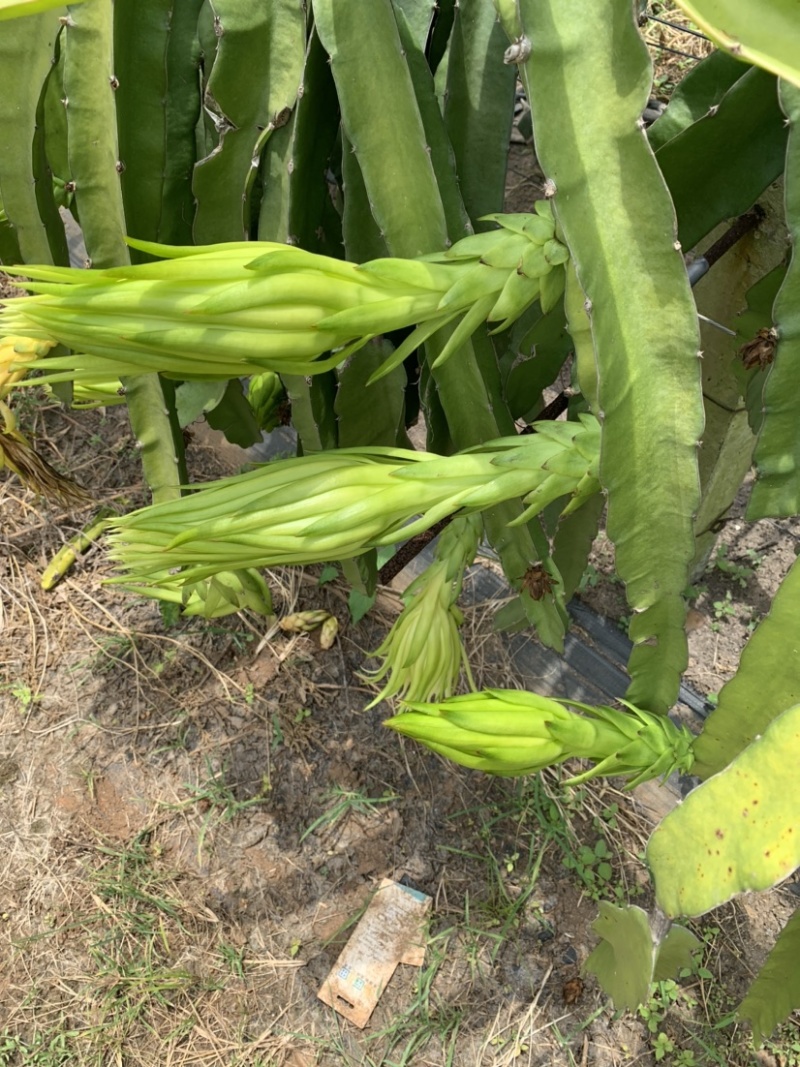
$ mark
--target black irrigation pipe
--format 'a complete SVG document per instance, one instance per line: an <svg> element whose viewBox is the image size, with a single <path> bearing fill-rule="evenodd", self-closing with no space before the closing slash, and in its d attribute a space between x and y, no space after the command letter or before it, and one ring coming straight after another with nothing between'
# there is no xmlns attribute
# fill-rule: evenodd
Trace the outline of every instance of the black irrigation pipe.
<svg viewBox="0 0 800 1067"><path fill-rule="evenodd" d="M756 204L749 211L735 219L727 231L700 256L691 262L687 269L691 285L694 286L722 256L726 253L744 236L757 227L764 218L766 213L760 205Z"/></svg>
<svg viewBox="0 0 800 1067"><path fill-rule="evenodd" d="M708 41L711 39L702 32L683 26L649 13L645 10L639 17L639 25L643 26L647 21L654 21L680 32ZM701 60L704 56L697 56L661 43L647 41L648 45L697 62Z"/></svg>
<svg viewBox="0 0 800 1067"><path fill-rule="evenodd" d="M452 521L455 515L451 515L440 520L432 526L403 544L378 572L378 582L383 585L387 585Z"/></svg>
<svg viewBox="0 0 800 1067"><path fill-rule="evenodd" d="M545 406L537 417L535 421L555 421L568 408L568 397L567 393L562 391L552 400ZM520 435L531 434L535 432L530 425L526 425L520 432Z"/></svg>

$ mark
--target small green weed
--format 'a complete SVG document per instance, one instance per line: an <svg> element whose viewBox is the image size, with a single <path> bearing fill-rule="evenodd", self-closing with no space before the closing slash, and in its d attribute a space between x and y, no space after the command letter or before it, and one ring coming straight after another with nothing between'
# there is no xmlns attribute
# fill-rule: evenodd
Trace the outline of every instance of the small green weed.
<svg viewBox="0 0 800 1067"><path fill-rule="evenodd" d="M34 1031L29 1040L25 1040L13 1035L6 1029L0 1033L0 1064L4 1066L12 1064L16 1067L64 1067L75 1062L72 1050L74 1038L78 1037L78 1032L61 1028L46 1034L38 1030Z"/></svg>
<svg viewBox="0 0 800 1067"><path fill-rule="evenodd" d="M209 810L213 809L217 814L219 821L228 822L243 811L255 805L263 803L267 797L263 792L246 800L237 799L233 789L226 781L227 767L223 767L218 772L213 772L208 760L206 765L209 776L205 782L199 785L186 784L185 786L193 795L193 800L184 804L189 803L195 804L199 802L207 806Z"/></svg>
<svg viewBox="0 0 800 1067"><path fill-rule="evenodd" d="M731 590L726 590L724 598L713 602L713 607L715 622L711 624L712 631L717 632L719 629L719 624L722 619L735 617L737 613L737 609L732 600Z"/></svg>
<svg viewBox="0 0 800 1067"><path fill-rule="evenodd" d="M652 1048L655 1060L658 1062L662 1060L668 1055L674 1052L675 1048L674 1043L665 1032L659 1032L655 1040L652 1044Z"/></svg>
<svg viewBox="0 0 800 1067"><path fill-rule="evenodd" d="M660 1030L667 1012L680 999L680 989L674 980L655 982L652 988L650 997L647 1003L639 1006L636 1012L645 1023L649 1032L656 1035Z"/></svg>
<svg viewBox="0 0 800 1067"><path fill-rule="evenodd" d="M219 946L220 956L232 975L237 978L241 979L245 979L245 970L244 963L245 951L244 947L237 948L222 941Z"/></svg>
<svg viewBox="0 0 800 1067"><path fill-rule="evenodd" d="M560 813L561 825L555 819L553 826L555 839L563 854L562 863L564 867L575 872L587 893L594 900L624 901L635 890L615 881L613 863L616 856L609 844L609 830L613 834L618 828L618 804L607 805L592 821L592 828L598 835L593 845L581 844L567 820L570 814L583 814L586 792L582 787L571 791L567 799L567 813Z"/></svg>
<svg viewBox="0 0 800 1067"><path fill-rule="evenodd" d="M675 1043L664 1031L658 1033L655 1040L651 1045L655 1061L660 1062L666 1061L675 1067L700 1067L700 1062L696 1058L695 1053L689 1049L677 1049Z"/></svg>
<svg viewBox="0 0 800 1067"><path fill-rule="evenodd" d="M729 558L727 545L722 544L717 549L712 566L732 579L742 588L746 587L749 581L754 575L756 570L763 560L764 556L753 549L746 550L745 555L749 563L745 564Z"/></svg>
<svg viewBox="0 0 800 1067"><path fill-rule="evenodd" d="M598 584L601 578L599 571L590 563L586 569L580 581L577 592L581 593L591 588L595 588Z"/></svg>
<svg viewBox="0 0 800 1067"><path fill-rule="evenodd" d="M19 682L14 682L0 686L0 691L8 691L17 702L20 714L26 715L32 708L34 704L42 700L41 694L34 693L29 685Z"/></svg>
<svg viewBox="0 0 800 1067"><path fill-rule="evenodd" d="M111 671L120 663L128 665L128 657L136 651L136 643L133 635L126 633L119 633L98 641L96 645L98 652L88 660L81 661L75 665L75 669L82 669L87 668L99 674Z"/></svg>
<svg viewBox="0 0 800 1067"><path fill-rule="evenodd" d="M270 794L270 788L268 776L263 777L259 794L246 800L237 799L234 790L226 781L227 768L223 767L220 771L214 773L208 761L206 761L209 778L201 785L185 784L185 788L192 794L192 798L176 806L176 810L192 806L199 805L206 811L198 834L197 855L200 863L206 837L213 826L229 822L244 811L256 805L263 804Z"/></svg>
<svg viewBox="0 0 800 1067"><path fill-rule="evenodd" d="M178 654L178 650L173 648L164 651L163 658L153 664L151 669L154 676L159 677L177 658Z"/></svg>
<svg viewBox="0 0 800 1067"><path fill-rule="evenodd" d="M276 711L271 717L272 734L271 743L271 747L278 748L283 745L285 740L283 731L280 720L280 717Z"/></svg>
<svg viewBox="0 0 800 1067"><path fill-rule="evenodd" d="M364 815L374 814L379 810L379 806L389 803L399 799L397 794L386 792L381 797L371 798L358 791L347 790L339 786L334 786L325 795L323 799L329 802L329 807L307 827L300 838L300 844L311 834L323 828L330 828L340 820L352 813Z"/></svg>
<svg viewBox="0 0 800 1067"><path fill-rule="evenodd" d="M595 900L608 899L622 901L626 897L623 885L613 885L614 872L611 862L613 855L605 838L599 838L593 846L583 845L563 858L562 863L568 869L575 871L591 898Z"/></svg>
<svg viewBox="0 0 800 1067"><path fill-rule="evenodd" d="M285 717L282 724L280 713L276 712L272 713L270 720L272 732L271 747L277 749L286 744L285 732L291 733L291 725L299 726L311 719L314 713L311 709L302 707L297 709L293 715Z"/></svg>
<svg viewBox="0 0 800 1067"><path fill-rule="evenodd" d="M786 1040L767 1040L764 1045L765 1050L775 1058L775 1062L781 1063L781 1067L800 1067L800 1040L788 1035ZM780 1037L777 1033L774 1037Z"/></svg>
<svg viewBox="0 0 800 1067"><path fill-rule="evenodd" d="M673 980L656 982L651 988L651 995L647 1003L640 1006L637 1013L653 1036L651 1047L656 1062L666 1061L681 1067L701 1067L693 1050L677 1048L675 1041L662 1028L667 1015L679 1002L689 1008L697 1007L697 1000Z"/></svg>

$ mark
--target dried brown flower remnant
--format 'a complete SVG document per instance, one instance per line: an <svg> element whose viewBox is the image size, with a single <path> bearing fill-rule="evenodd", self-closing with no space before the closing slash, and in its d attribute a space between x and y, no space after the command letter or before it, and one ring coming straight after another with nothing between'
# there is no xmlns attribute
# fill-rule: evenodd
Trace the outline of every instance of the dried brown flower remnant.
<svg viewBox="0 0 800 1067"><path fill-rule="evenodd" d="M67 508L84 506L92 500L89 493L70 478L61 474L36 452L23 434L18 430L14 413L0 400L0 469L6 467L16 474L30 489L52 502Z"/></svg>
<svg viewBox="0 0 800 1067"><path fill-rule="evenodd" d="M584 985L581 977L575 977L565 982L562 989L562 998L565 1005L569 1006L578 1002L583 994Z"/></svg>
<svg viewBox="0 0 800 1067"><path fill-rule="evenodd" d="M558 580L548 573L539 562L529 567L522 579L522 588L536 601L542 600L545 596L552 593L554 584L558 584Z"/></svg>
<svg viewBox="0 0 800 1067"><path fill-rule="evenodd" d="M766 369L773 361L778 338L778 331L773 327L766 327L759 330L754 339L748 342L740 348L739 355L745 368L749 370L755 368Z"/></svg>

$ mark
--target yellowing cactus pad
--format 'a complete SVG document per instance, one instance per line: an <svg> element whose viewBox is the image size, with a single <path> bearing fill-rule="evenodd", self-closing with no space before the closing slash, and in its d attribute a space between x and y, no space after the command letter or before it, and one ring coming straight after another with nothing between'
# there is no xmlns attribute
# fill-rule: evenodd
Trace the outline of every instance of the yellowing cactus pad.
<svg viewBox="0 0 800 1067"><path fill-rule="evenodd" d="M745 891L768 889L791 873L800 863L800 795L796 771L800 757L800 705L794 706L775 719L762 736L749 745L728 767L695 790L656 828L647 847L647 858L655 879L658 903L669 917L700 915Z"/></svg>

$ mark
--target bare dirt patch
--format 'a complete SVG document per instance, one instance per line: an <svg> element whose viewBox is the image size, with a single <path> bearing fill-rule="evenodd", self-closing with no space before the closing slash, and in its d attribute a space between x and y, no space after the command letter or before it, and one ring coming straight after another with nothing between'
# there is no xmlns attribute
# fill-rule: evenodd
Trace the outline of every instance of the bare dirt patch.
<svg viewBox="0 0 800 1067"><path fill-rule="evenodd" d="M752 482L749 478L721 525L716 546L704 570L687 589L690 607L687 623L690 660L684 679L694 690L714 703L721 687L735 674L741 653L754 629L767 613L775 592L796 558L800 540L800 523L797 519L746 521L744 516ZM614 620L624 633L630 619L623 586L613 576L613 547L604 535L597 540L580 598L604 618Z"/></svg>

